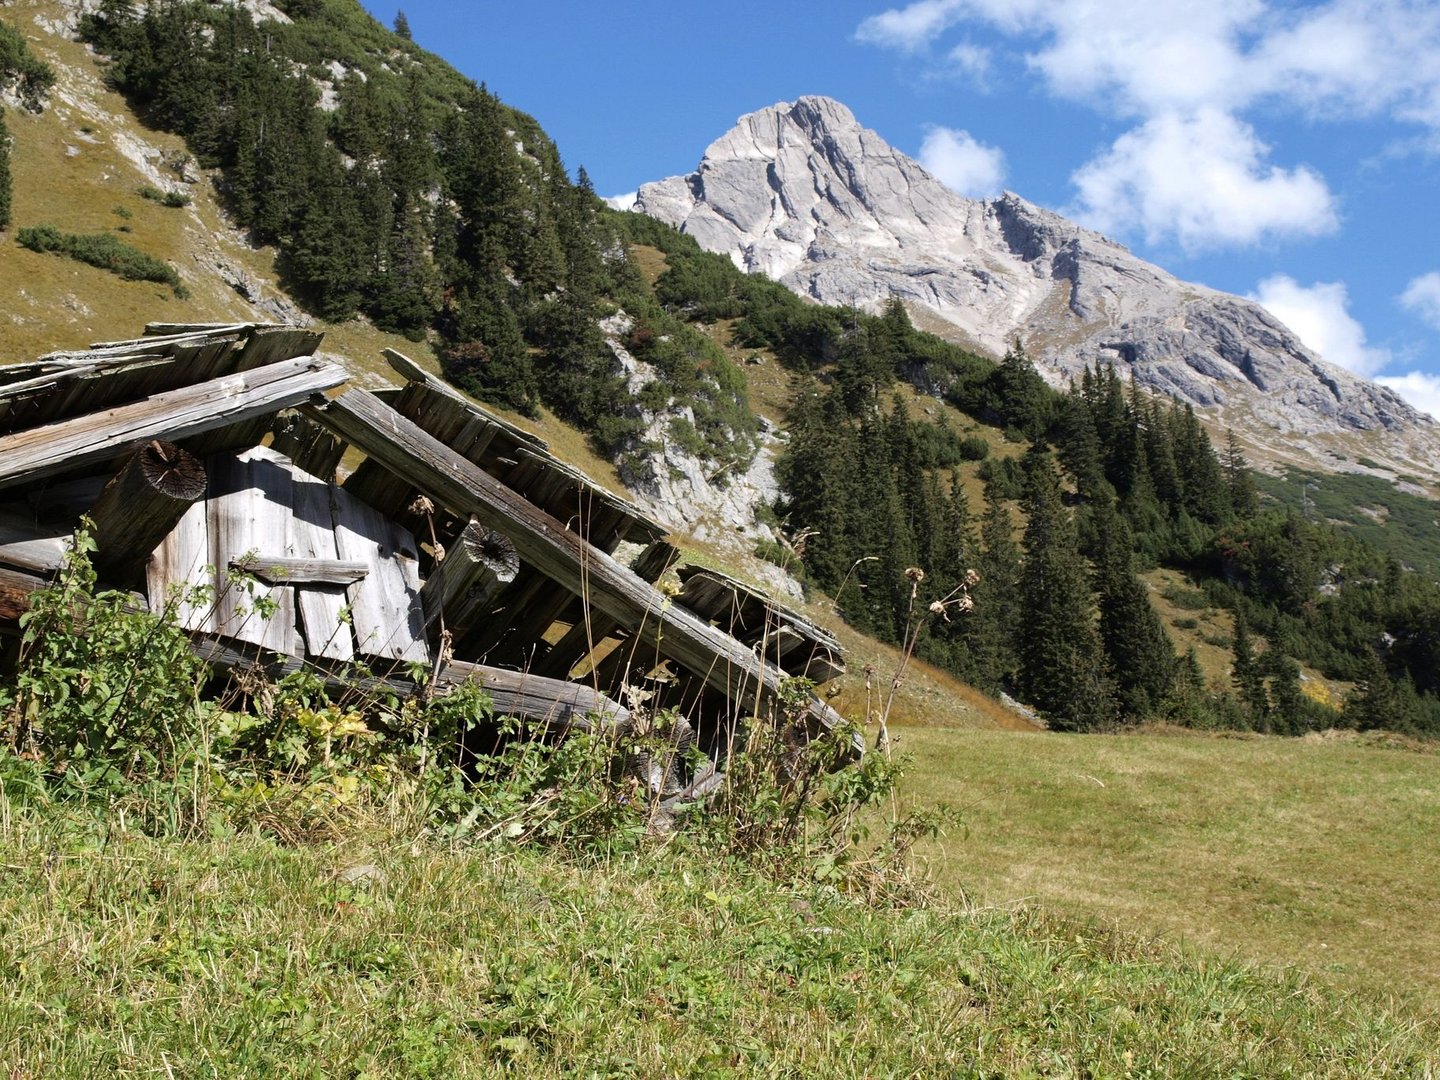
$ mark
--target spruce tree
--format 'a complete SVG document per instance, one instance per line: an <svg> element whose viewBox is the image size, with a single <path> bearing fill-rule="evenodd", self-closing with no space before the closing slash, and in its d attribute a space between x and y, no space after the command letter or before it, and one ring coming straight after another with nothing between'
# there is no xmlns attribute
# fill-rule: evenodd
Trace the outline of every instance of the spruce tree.
<svg viewBox="0 0 1440 1080"><path fill-rule="evenodd" d="M1232 681L1236 688L1242 706L1246 711L1255 727L1262 730L1267 729L1270 705L1265 685L1264 672L1256 653L1246 618L1238 607L1233 614L1232 663Z"/></svg>
<svg viewBox="0 0 1440 1080"><path fill-rule="evenodd" d="M1362 670L1354 689L1346 701L1343 713L1346 722L1361 731L1395 728L1397 707L1399 699L1395 684L1378 652L1372 647L1367 647L1362 656Z"/></svg>
<svg viewBox="0 0 1440 1080"><path fill-rule="evenodd" d="M1150 601L1147 589L1134 572L1131 535L1124 521L1107 502L1094 509L1099 543L1095 568L1095 589L1099 609L1101 642L1117 689L1118 702L1126 719L1137 720L1155 714L1173 691L1177 662L1172 643Z"/></svg>
<svg viewBox="0 0 1440 1080"><path fill-rule="evenodd" d="M1095 621L1088 574L1077 545L1073 527L1062 503L1059 477L1049 453L1032 447L1025 459L1027 486L1024 508L1028 519L1023 541L1024 555L1020 585L1022 625L1018 640L1020 689L1057 730L1094 730L1113 718L1113 704Z"/></svg>
<svg viewBox="0 0 1440 1080"><path fill-rule="evenodd" d="M1013 535L1014 526L1010 513L995 486L987 484L980 534L980 551L977 558L978 584L971 590L975 608L961 625L968 648L970 677L980 688L993 692L1012 684L1018 665L1016 650L1020 616L1020 552Z"/></svg>
<svg viewBox="0 0 1440 1080"><path fill-rule="evenodd" d="M397 10L393 22L393 30L396 35L406 40L413 40L411 29L408 18L403 10Z"/></svg>
<svg viewBox="0 0 1440 1080"><path fill-rule="evenodd" d="M1224 466L1225 481L1229 496L1230 506L1233 516L1241 520L1253 518L1259 509L1259 499L1253 474L1249 468L1234 431L1227 431L1227 442Z"/></svg>
<svg viewBox="0 0 1440 1080"><path fill-rule="evenodd" d="M1301 735L1307 727L1307 701L1300 687L1300 670L1298 664L1280 648L1273 647L1265 654L1263 668L1270 677L1270 728L1278 734L1291 735Z"/></svg>

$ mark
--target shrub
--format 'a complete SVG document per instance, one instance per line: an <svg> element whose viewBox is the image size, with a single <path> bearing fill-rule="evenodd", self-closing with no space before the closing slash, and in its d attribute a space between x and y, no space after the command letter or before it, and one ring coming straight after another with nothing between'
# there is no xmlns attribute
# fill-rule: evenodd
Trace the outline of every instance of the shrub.
<svg viewBox="0 0 1440 1080"><path fill-rule="evenodd" d="M185 298L184 288L177 272L172 266L117 239L108 233L92 234L75 234L63 233L52 225L44 224L19 229L16 240L24 247L37 252L61 254L118 275L127 280L149 281L170 285L178 297Z"/></svg>
<svg viewBox="0 0 1440 1080"><path fill-rule="evenodd" d="M168 208L183 208L189 206L192 200L189 194L176 190L164 191L152 185L147 184L140 187L137 193L143 198L160 203Z"/></svg>
<svg viewBox="0 0 1440 1080"><path fill-rule="evenodd" d="M129 779L148 778L173 772L179 755L193 743L197 725L197 689L205 667L190 650L187 634L171 620L133 609L133 599L127 592L95 592L96 576L88 558L95 544L84 529L79 531L55 585L32 595L31 609L21 617L22 637L13 691L1 691L7 740L13 750L38 756L68 778L96 781L117 775Z"/></svg>

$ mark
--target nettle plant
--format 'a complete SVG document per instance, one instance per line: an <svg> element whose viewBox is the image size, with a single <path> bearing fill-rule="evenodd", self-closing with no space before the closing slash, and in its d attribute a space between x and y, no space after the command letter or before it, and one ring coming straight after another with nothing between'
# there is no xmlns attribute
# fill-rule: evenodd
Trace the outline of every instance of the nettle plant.
<svg viewBox="0 0 1440 1080"><path fill-rule="evenodd" d="M31 609L21 617L22 637L13 685L0 688L0 707L7 742L13 751L45 762L52 772L96 779L110 773L129 780L154 777L173 769L180 752L192 745L197 730L199 690L206 668L192 652L186 632L173 620L138 609L133 594L115 591L96 591L96 575L89 558L96 546L86 527L78 530L55 584L32 595Z"/></svg>

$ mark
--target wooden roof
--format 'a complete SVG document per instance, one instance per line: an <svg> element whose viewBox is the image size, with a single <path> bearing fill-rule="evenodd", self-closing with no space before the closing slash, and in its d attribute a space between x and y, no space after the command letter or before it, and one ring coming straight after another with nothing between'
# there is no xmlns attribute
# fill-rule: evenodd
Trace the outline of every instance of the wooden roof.
<svg viewBox="0 0 1440 1080"><path fill-rule="evenodd" d="M96 514L97 561L112 585L143 588L156 608L183 585L207 584L211 598L182 607L182 620L215 657L246 655L251 662L339 663L363 657L381 678L396 678L383 666L422 661L478 673L532 711L541 700L595 703L561 678L594 650L596 629L642 644L742 714L775 697L785 672L839 671L839 645L793 613L783 614L769 655L751 639L751 619L773 620L781 609L743 587L714 590L696 574L687 578L691 606L673 604L650 583L673 557L659 523L550 453L544 442L465 397L399 353L385 353L404 385L381 396L355 389L331 396L348 378L342 366L317 354L320 334L273 324L150 324L144 336L0 368L0 619L53 570L80 512ZM511 676L477 663L496 658L551 676L527 675L521 692ZM626 539L646 546L636 572L611 558ZM742 618L728 622L706 608L706 589L713 609L721 592ZM841 719L816 698L810 712L817 726L834 727ZM204 477L193 492L165 478L187 469ZM346 453L362 460L342 481L334 473ZM276 612L267 620L256 619L256 599L263 597ZM609 701L601 712L616 717L624 711Z"/></svg>

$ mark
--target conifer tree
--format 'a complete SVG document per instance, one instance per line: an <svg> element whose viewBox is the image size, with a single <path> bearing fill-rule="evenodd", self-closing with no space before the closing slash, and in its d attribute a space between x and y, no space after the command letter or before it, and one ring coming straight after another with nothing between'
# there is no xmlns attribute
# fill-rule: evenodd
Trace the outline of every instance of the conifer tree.
<svg viewBox="0 0 1440 1080"><path fill-rule="evenodd" d="M1012 684L1018 665L1016 650L1020 613L1019 583L1020 579L1020 553L1013 536L1014 526L1010 513L995 486L987 484L980 534L980 548L976 566L980 580L971 592L976 606L961 627L968 645L971 678L979 687L993 692Z"/></svg>
<svg viewBox="0 0 1440 1080"><path fill-rule="evenodd" d="M1062 501L1058 474L1049 453L1032 447L1025 459L1027 486L1024 508L1028 519L1023 541L1024 555L1020 585L1022 626L1018 641L1020 689L1056 729L1065 730L1094 730L1113 718L1113 703L1095 622L1088 575Z"/></svg>
<svg viewBox="0 0 1440 1080"><path fill-rule="evenodd" d="M1372 647L1367 647L1362 656L1362 670L1354 689L1346 701L1343 714L1347 723L1361 731L1396 728L1398 697L1395 685L1379 653Z"/></svg>
<svg viewBox="0 0 1440 1080"><path fill-rule="evenodd" d="M1052 393L1033 365L1018 338L1007 351L991 380L991 408L1003 419L1005 426L1019 431L1032 441L1043 437L1049 425Z"/></svg>
<svg viewBox="0 0 1440 1080"><path fill-rule="evenodd" d="M1134 572L1131 535L1124 521L1108 502L1094 508L1099 544L1095 567L1095 586L1100 620L1099 625L1102 644L1116 687L1118 702L1125 718L1140 719L1156 713L1173 690L1177 663L1172 643L1150 601L1148 592Z"/></svg>
<svg viewBox="0 0 1440 1080"><path fill-rule="evenodd" d="M413 40L411 29L408 18L403 10L397 10L393 22L393 30L396 35L406 40Z"/></svg>
<svg viewBox="0 0 1440 1080"><path fill-rule="evenodd" d="M1306 728L1306 700L1300 686L1300 670L1298 664L1280 648L1273 648L1265 654L1263 668L1270 677L1270 729L1283 735L1300 735Z"/></svg>
<svg viewBox="0 0 1440 1080"><path fill-rule="evenodd" d="M1257 728L1264 729L1268 723L1270 704L1265 685L1264 672L1256 654L1246 618L1238 607L1233 614L1232 659L1232 680L1237 690L1241 704Z"/></svg>
<svg viewBox="0 0 1440 1080"><path fill-rule="evenodd" d="M1259 511L1259 499L1253 475L1246 461L1234 431L1227 431L1227 442L1224 466L1225 481L1233 516L1241 520L1249 520Z"/></svg>

